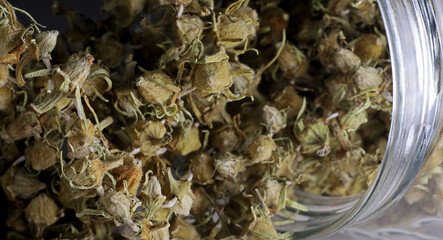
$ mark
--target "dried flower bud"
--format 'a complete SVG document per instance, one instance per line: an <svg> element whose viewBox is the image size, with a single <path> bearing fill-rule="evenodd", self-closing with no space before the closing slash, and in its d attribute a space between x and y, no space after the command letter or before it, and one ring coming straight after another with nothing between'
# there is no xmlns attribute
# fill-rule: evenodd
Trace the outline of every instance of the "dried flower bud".
<svg viewBox="0 0 443 240"><path fill-rule="evenodd" d="M258 15L255 10L248 7L242 7L236 11L233 15L228 16L224 15L221 15L217 24L217 28L219 29L218 36L221 44L228 48L234 48L243 44L251 37L255 37L256 33L256 28L258 25Z"/></svg>
<svg viewBox="0 0 443 240"><path fill-rule="evenodd" d="M216 160L216 169L219 175L220 174L223 178L230 179L235 179L239 173L244 171L245 169L245 165L244 160L231 154L226 154L221 158Z"/></svg>
<svg viewBox="0 0 443 240"><path fill-rule="evenodd" d="M184 181L180 180L177 180L173 177L170 168L164 172L166 180L165 194L171 199L168 205L172 200L173 204L170 208L173 212L179 215L188 216L190 213L194 197L191 188L191 183L189 179Z"/></svg>
<svg viewBox="0 0 443 240"><path fill-rule="evenodd" d="M265 36L261 38L260 43L261 46L265 46L274 42L281 40L283 30L287 29L289 21L289 14L282 9L277 7L272 6L264 9L260 13L260 19L261 21L260 28L266 30Z"/></svg>
<svg viewBox="0 0 443 240"><path fill-rule="evenodd" d="M351 9L352 18L354 19L355 24L362 23L365 25L372 25L376 22L377 18L380 14L378 10L378 5L377 7L376 1L370 0L362 0L364 1L359 1L355 3Z"/></svg>
<svg viewBox="0 0 443 240"><path fill-rule="evenodd" d="M164 27L170 28L170 31L166 31L166 33L174 42L178 47L184 44L190 44L194 39L199 39L204 29L205 25L203 21L197 16L188 15L186 14L177 19L172 17L171 17L170 21L172 21Z"/></svg>
<svg viewBox="0 0 443 240"><path fill-rule="evenodd" d="M329 127L320 119L314 122L305 128L300 137L300 141L303 146L302 153L313 153L321 149L329 148L330 131Z"/></svg>
<svg viewBox="0 0 443 240"><path fill-rule="evenodd" d="M280 91L273 95L273 100L272 105L276 107L277 109L282 110L288 109L287 116L288 119L292 119L297 115L301 108L303 103L303 99L291 85L288 85L285 87Z"/></svg>
<svg viewBox="0 0 443 240"><path fill-rule="evenodd" d="M240 194L245 190L245 186L244 185L240 183L240 184L234 180L228 179L222 179L224 180L217 181L215 187L215 191L222 194L222 195L227 196L239 195Z"/></svg>
<svg viewBox="0 0 443 240"><path fill-rule="evenodd" d="M6 64L0 64L0 88L4 87L8 82L9 72L8 65Z"/></svg>
<svg viewBox="0 0 443 240"><path fill-rule="evenodd" d="M26 164L31 166L35 171L45 170L55 164L58 160L59 155L57 146L53 144L48 141L35 141L33 145L27 147L25 151L26 160Z"/></svg>
<svg viewBox="0 0 443 240"><path fill-rule="evenodd" d="M9 139L16 140L14 141L20 140L34 136L34 134L38 134L42 131L40 123L35 112L31 111L26 111L10 122L6 127L6 133Z"/></svg>
<svg viewBox="0 0 443 240"><path fill-rule="evenodd" d="M89 97L93 99L99 94L101 94L102 95L110 90L112 86L112 82L110 82L110 74L108 70L104 67L100 65L96 64L92 64L90 71L91 72L83 84L82 89L84 94Z"/></svg>
<svg viewBox="0 0 443 240"><path fill-rule="evenodd" d="M111 69L118 67L121 63L123 59L125 51L125 49L122 43L115 37L111 35L107 34L104 36L95 43L95 48L97 56L98 59L102 60L105 65Z"/></svg>
<svg viewBox="0 0 443 240"><path fill-rule="evenodd" d="M123 193L121 192L110 191L106 191L104 195L97 202L99 206L105 210L106 214L112 217L116 225L119 226L125 224L129 222L131 217L131 199Z"/></svg>
<svg viewBox="0 0 443 240"><path fill-rule="evenodd" d="M244 239L249 240L253 240L272 239L279 239L278 233L276 231L273 225L271 220L267 217L261 217L259 218L258 218L248 226L249 231L245 238Z"/></svg>
<svg viewBox="0 0 443 240"><path fill-rule="evenodd" d="M360 58L355 54L352 51L342 48L335 53L333 60L334 64L338 71L340 71L344 73L348 73L353 71L357 69L360 66L361 62Z"/></svg>
<svg viewBox="0 0 443 240"><path fill-rule="evenodd" d="M55 47L57 42L57 38L59 34L59 32L54 30L52 31L44 31L36 34L36 35L35 39L42 58L47 58L51 52L52 52Z"/></svg>
<svg viewBox="0 0 443 240"><path fill-rule="evenodd" d="M103 9L106 11L111 11L111 12L115 17L115 18L119 20L118 23L124 27L126 27L130 25L138 14L142 11L146 2L146 0L109 0L111 1L106 1L104 5L103 4Z"/></svg>
<svg viewBox="0 0 443 240"><path fill-rule="evenodd" d="M275 145L274 141L271 137L262 135L258 137L249 145L248 150L248 151L250 155L252 164L259 163L266 161L270 159L272 155L272 151L275 149Z"/></svg>
<svg viewBox="0 0 443 240"><path fill-rule="evenodd" d="M235 149L238 145L240 141L240 140L236 133L234 128L232 127L223 127L220 129L214 130L212 133L211 144L221 153L229 152Z"/></svg>
<svg viewBox="0 0 443 240"><path fill-rule="evenodd" d="M145 181L140 192L138 196L142 201L143 210L147 219L165 219L159 216L159 212L163 210L162 206L165 202L167 197L162 194L162 187L159 181L156 176L152 176L152 172L148 171L148 172L145 176Z"/></svg>
<svg viewBox="0 0 443 240"><path fill-rule="evenodd" d="M268 128L268 131L272 134L274 134L278 132L282 129L286 127L286 113L283 111L279 110L273 106L265 105L263 108L263 113L262 117L264 122Z"/></svg>
<svg viewBox="0 0 443 240"><path fill-rule="evenodd" d="M98 159L92 160L82 159L75 162L69 169L66 173L68 177L70 177L71 169L75 169L76 171L82 173L72 176L73 183L82 186L93 186L94 189L102 185L102 181L105 173L110 170L122 165L124 160L120 159L115 161L109 162L104 162ZM86 164L86 169L85 167Z"/></svg>
<svg viewBox="0 0 443 240"><path fill-rule="evenodd" d="M133 144L133 148L139 148L141 153L145 155L145 156L149 156L156 152L159 148L167 143L164 139L167 136L171 136L168 134L166 134L166 127L160 122L151 121L143 124L139 124L133 129L129 129L128 133L131 137Z"/></svg>
<svg viewBox="0 0 443 240"><path fill-rule="evenodd" d="M381 75L378 70L372 67L361 67L354 73L353 78L354 81L361 90L378 88L381 84L383 81L383 79Z"/></svg>
<svg viewBox="0 0 443 240"><path fill-rule="evenodd" d="M383 48L384 48L382 39L377 35L375 34L368 34L366 35L362 35L360 39L355 44L355 54L360 57L360 59L364 62L368 61L369 59L373 59L375 60L379 58L383 52Z"/></svg>
<svg viewBox="0 0 443 240"><path fill-rule="evenodd" d="M143 226L141 228L140 238L139 239L146 240L168 240L170 239L169 230L170 224L168 223L162 222L157 224L153 224L153 223L146 219L142 219ZM138 239L139 238L132 238L134 239Z"/></svg>
<svg viewBox="0 0 443 240"><path fill-rule="evenodd" d="M122 191L125 189L124 182L126 182L128 192L131 196L135 196L140 185L141 180L143 175L142 164L140 160L135 159L132 157L126 157L124 160L124 165L111 170L110 172L114 177L116 181L116 191Z"/></svg>
<svg viewBox="0 0 443 240"><path fill-rule="evenodd" d="M144 131L146 135L146 137L153 139L159 140L163 139L167 131L165 126L161 122L155 121L151 121L143 125Z"/></svg>
<svg viewBox="0 0 443 240"><path fill-rule="evenodd" d="M32 200L25 209L25 217L28 222L37 226L46 227L51 225L55 223L62 215L58 207L52 198L48 197L46 194L42 193L33 199Z"/></svg>
<svg viewBox="0 0 443 240"><path fill-rule="evenodd" d="M227 60L223 60L219 62L208 63L204 64L198 64L195 69L194 81L193 83L196 88L201 92L203 96L211 94L217 94L221 93L229 88L233 84L232 68L230 64Z"/></svg>
<svg viewBox="0 0 443 240"><path fill-rule="evenodd" d="M38 177L34 174L29 172L25 169L20 167L11 166L1 178L1 184L4 191L9 200L14 201L18 198L21 199L30 199L35 195L41 190L46 188L45 184L39 181Z"/></svg>
<svg viewBox="0 0 443 240"><path fill-rule="evenodd" d="M13 94L13 90L12 90L7 86L2 86L4 87L0 87L0 111L5 111L12 110L14 106L13 102L14 102Z"/></svg>
<svg viewBox="0 0 443 240"><path fill-rule="evenodd" d="M309 65L309 62L305 55L294 45L288 42L286 42L284 47L282 51L279 56L278 61L279 66L286 76L290 78L296 78L304 75L306 72ZM276 47L279 49L281 44L280 42Z"/></svg>
<svg viewBox="0 0 443 240"><path fill-rule="evenodd" d="M186 220L182 218L184 217L178 216L172 220L170 228L171 237L175 239L201 239L200 235L194 226L186 221Z"/></svg>
<svg viewBox="0 0 443 240"><path fill-rule="evenodd" d="M274 212L278 212L283 206L284 208L284 203L286 200L286 195L285 193L282 197L282 191L286 191L285 186L281 183L274 179L268 179L257 188L260 192L264 202L268 208Z"/></svg>
<svg viewBox="0 0 443 240"><path fill-rule="evenodd" d="M362 111L356 114L351 112L347 113L340 117L339 121L340 125L343 130L352 131L356 131L360 126L368 121L368 115L366 111Z"/></svg>
<svg viewBox="0 0 443 240"><path fill-rule="evenodd" d="M199 136L199 129L196 127L190 126L192 127L190 127L186 129L180 129L176 131L173 132L171 141L168 145L174 152L180 155L186 155L197 150L201 147L201 144Z"/></svg>
<svg viewBox="0 0 443 240"><path fill-rule="evenodd" d="M215 166L213 158L209 155L205 153L198 153L191 158L191 164L190 169L194 179L197 183L204 185L209 184L213 182L212 178L215 172Z"/></svg>
<svg viewBox="0 0 443 240"><path fill-rule="evenodd" d="M168 75L161 71L146 71L143 76L139 77L137 84L139 93L150 103L158 103L166 105L171 99L175 92L180 91L174 84L173 79L168 76Z"/></svg>
<svg viewBox="0 0 443 240"><path fill-rule="evenodd" d="M71 56L61 70L70 78L69 90L73 90L78 87L81 87L86 79L90 73L90 68L94 60L93 56L89 54L85 55L87 56L83 56L73 55ZM66 80L59 74L57 74L59 82L63 82Z"/></svg>
<svg viewBox="0 0 443 240"><path fill-rule="evenodd" d="M89 154L98 150L97 147L101 144L101 140L95 135L96 129L94 125L88 120L86 120L87 124L82 121L77 120L72 126L66 135L69 148L68 149L68 154L70 158L83 158L89 155Z"/></svg>

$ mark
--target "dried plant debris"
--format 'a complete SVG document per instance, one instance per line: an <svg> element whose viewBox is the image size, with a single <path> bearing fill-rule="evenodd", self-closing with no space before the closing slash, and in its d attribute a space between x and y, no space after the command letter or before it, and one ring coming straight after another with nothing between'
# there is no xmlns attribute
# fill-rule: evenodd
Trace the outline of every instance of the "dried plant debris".
<svg viewBox="0 0 443 240"><path fill-rule="evenodd" d="M6 239L106 239L121 236L132 239L285 239L292 235L275 232L271 217L287 208L306 211L293 194L294 187L318 195L339 196L357 194L365 190L374 178L383 156L390 124L392 100L392 85L390 64L384 29L376 2L372 0L312 0L308 1L272 0L249 1L245 0L105 0L103 6L105 19L90 19L54 0L53 13L66 17L71 26L63 33L46 29L24 10L16 8L4 0L0 0L0 164L3 209L8 212L3 226ZM16 17L29 18L30 26L23 26Z"/></svg>

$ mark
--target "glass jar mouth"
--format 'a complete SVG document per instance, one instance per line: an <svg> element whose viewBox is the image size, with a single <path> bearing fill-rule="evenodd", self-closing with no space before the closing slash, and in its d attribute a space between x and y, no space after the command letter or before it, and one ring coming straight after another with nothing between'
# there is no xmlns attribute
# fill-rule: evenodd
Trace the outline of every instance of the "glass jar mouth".
<svg viewBox="0 0 443 240"><path fill-rule="evenodd" d="M360 194L341 197L314 195L297 189L293 190L298 201L308 207L308 212L295 212L294 223L286 226L276 226L279 231L293 231L296 239L310 239L324 237L356 222L368 221L380 216L401 199L415 178L420 168L436 141L441 131L443 120L443 95L442 91L443 69L443 38L443 1L437 0L378 0L378 4L385 26L391 57L393 88L393 101L392 118L387 147L379 172L367 190Z"/></svg>

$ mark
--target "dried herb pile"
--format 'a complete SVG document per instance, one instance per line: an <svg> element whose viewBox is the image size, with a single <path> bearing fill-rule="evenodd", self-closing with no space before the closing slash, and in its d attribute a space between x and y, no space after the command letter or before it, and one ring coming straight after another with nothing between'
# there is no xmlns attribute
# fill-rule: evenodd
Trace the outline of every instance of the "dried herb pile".
<svg viewBox="0 0 443 240"><path fill-rule="evenodd" d="M383 156L390 124L392 100L389 56L383 24L375 0L329 0L294 1L262 0L258 1L178 0L103 0L104 19L90 19L54 1L52 12L67 18L71 26L63 33L47 30L23 10L14 7L5 0L0 0L0 162L1 184L4 192L2 208L8 212L3 227L8 239L106 239L123 237L131 239L286 239L293 233L276 233L271 217L279 212L291 218L295 215L287 209L307 210L295 199L294 188L316 194L335 196L353 195L364 191L374 178ZM16 17L28 18L32 25L24 27Z"/></svg>

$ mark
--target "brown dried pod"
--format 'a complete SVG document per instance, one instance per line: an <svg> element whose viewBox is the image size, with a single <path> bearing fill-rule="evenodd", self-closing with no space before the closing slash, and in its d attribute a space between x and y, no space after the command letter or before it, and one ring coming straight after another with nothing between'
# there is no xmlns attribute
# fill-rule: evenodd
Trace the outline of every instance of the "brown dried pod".
<svg viewBox="0 0 443 240"><path fill-rule="evenodd" d="M143 225L141 229L140 238L142 240L168 240L170 239L169 230L170 224L168 223L163 222L155 224L154 224L150 221L146 219L142 219L142 221Z"/></svg>
<svg viewBox="0 0 443 240"><path fill-rule="evenodd" d="M14 106L13 102L14 104L13 90L10 89L9 86L5 85L6 86L0 87L0 111L5 111L12 110Z"/></svg>
<svg viewBox="0 0 443 240"><path fill-rule="evenodd" d="M42 130L38 117L37 113L30 111L26 111L10 122L6 126L6 132L7 138L16 141L31 137L36 134L40 134Z"/></svg>
<svg viewBox="0 0 443 240"><path fill-rule="evenodd" d="M7 218L5 221L5 225L12 230L18 232L24 232L29 231L29 222L28 224L24 216L24 214L25 204L21 201L18 201L14 202L8 203L8 213Z"/></svg>
<svg viewBox="0 0 443 240"><path fill-rule="evenodd" d="M201 147L201 142L199 136L199 129L196 127L192 126L185 129L179 129L173 132L172 135L172 139L170 143L168 145L171 149L171 150L180 155L186 155L197 150Z"/></svg>
<svg viewBox="0 0 443 240"><path fill-rule="evenodd" d="M333 60L334 65L337 69L339 71L343 73L347 73L351 72L355 70L360 66L361 62L360 58L354 53L352 51L342 48L335 53Z"/></svg>
<svg viewBox="0 0 443 240"><path fill-rule="evenodd" d="M359 1L354 4L352 4L351 13L353 19L353 23L355 24L362 23L365 25L373 25L377 21L377 17L380 16L380 15L376 1L370 0L366 0L364 1Z"/></svg>
<svg viewBox="0 0 443 240"><path fill-rule="evenodd" d="M204 96L211 94L219 94L228 89L233 83L232 68L230 64L227 60L222 60L218 62L216 62L196 65L195 69L194 78L193 84L201 93Z"/></svg>
<svg viewBox="0 0 443 240"><path fill-rule="evenodd" d="M230 152L235 149L238 145L240 141L240 140L234 128L230 126L225 126L218 129L216 129L211 132L212 133L211 138L211 145L221 153Z"/></svg>
<svg viewBox="0 0 443 240"><path fill-rule="evenodd" d="M8 65L6 64L0 64L0 88L4 87L8 82L9 72Z"/></svg>
<svg viewBox="0 0 443 240"><path fill-rule="evenodd" d="M250 162L252 164L260 163L266 161L270 160L272 156L272 152L275 148L275 144L273 139L272 138L272 137L262 135L258 137L249 145L248 150L250 157L251 157Z"/></svg>
<svg viewBox="0 0 443 240"><path fill-rule="evenodd" d="M1 178L1 184L4 191L9 200L14 201L18 198L21 199L30 199L40 191L46 188L45 184L39 181L38 177L34 174L21 167L11 166Z"/></svg>
<svg viewBox="0 0 443 240"><path fill-rule="evenodd" d="M260 13L260 17L261 21L260 28L264 32L264 36L260 40L260 45L265 46L274 42L280 41L282 36L283 30L287 29L289 21L289 14L282 9L274 6L263 9Z"/></svg>
<svg viewBox="0 0 443 240"><path fill-rule="evenodd" d="M201 237L194 225L191 224L184 219L180 216L176 216L171 222L171 225L169 230L172 238L177 239L201 239Z"/></svg>
<svg viewBox="0 0 443 240"><path fill-rule="evenodd" d="M240 194L245 190L245 186L244 185L229 179L222 179L224 180L217 181L214 188L215 192L224 196L231 196Z"/></svg>
<svg viewBox="0 0 443 240"><path fill-rule="evenodd" d="M286 114L288 119L292 119L297 115L301 108L303 103L303 99L298 93L292 85L287 85L281 90L272 95L273 102L270 104L274 106L278 109L281 110L289 109L288 110Z"/></svg>
<svg viewBox="0 0 443 240"><path fill-rule="evenodd" d="M38 227L46 227L51 225L55 223L62 215L61 211L56 204L54 200L46 195L47 194L42 193L33 199L31 201L25 209L25 217L28 222Z"/></svg>
<svg viewBox="0 0 443 240"><path fill-rule="evenodd" d="M129 156L124 158L124 165L111 170L110 172L116 181L116 190L121 191L125 190L125 186L124 182L126 182L127 190L131 196L135 196L140 185L143 174L142 166L142 162L139 160Z"/></svg>
<svg viewBox="0 0 443 240"><path fill-rule="evenodd" d="M191 214L196 217L200 219L204 219L206 212L208 212L209 211L211 206L211 202L208 195L202 187L196 187L194 188L193 189L194 199L191 210Z"/></svg>
<svg viewBox="0 0 443 240"><path fill-rule="evenodd" d="M25 153L26 161L26 165L31 166L35 171L45 170L52 166L57 162L59 157L59 153L58 149L56 145L46 140L37 140L31 145L26 148Z"/></svg>
<svg viewBox="0 0 443 240"><path fill-rule="evenodd" d="M155 71L146 71L143 75L138 78L137 84L139 93L150 103L159 103L163 105L168 105L168 102L172 99L174 95L180 91L180 88L174 85L173 79L163 72L159 70Z"/></svg>
<svg viewBox="0 0 443 240"><path fill-rule="evenodd" d="M383 81L383 77L382 76L378 70L372 67L359 67L355 73L354 72L353 79L354 81L361 90L370 89L375 89L379 87Z"/></svg>
<svg viewBox="0 0 443 240"><path fill-rule="evenodd" d="M191 162L190 169L193 176L194 181L195 181L200 184L204 185L213 183L213 181L212 177L214 176L215 170L215 164L213 158L209 155L205 153L199 153L191 157Z"/></svg>
<svg viewBox="0 0 443 240"><path fill-rule="evenodd" d="M384 45L382 40L378 35L374 34L365 34L360 37L360 38L355 44L355 54L360 57L360 59L364 62L368 61L370 59L376 60L380 57L383 52L384 48Z"/></svg>

